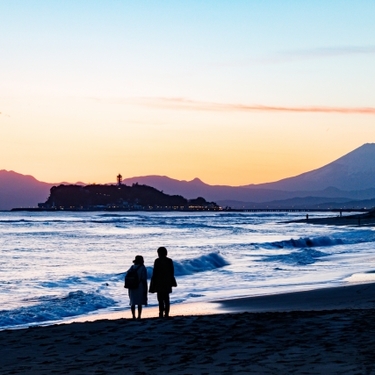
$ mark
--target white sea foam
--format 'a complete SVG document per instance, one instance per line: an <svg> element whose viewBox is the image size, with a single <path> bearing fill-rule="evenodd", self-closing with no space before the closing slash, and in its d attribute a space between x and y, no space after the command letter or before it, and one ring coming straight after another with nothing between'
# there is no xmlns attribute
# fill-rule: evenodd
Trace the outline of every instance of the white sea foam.
<svg viewBox="0 0 375 375"><path fill-rule="evenodd" d="M35 304L20 307L10 310L4 310L0 311L0 328L9 328L29 326L42 323L58 321L68 317L82 315L114 305L117 302L98 293L87 293L80 291L67 293L68 295L60 297L40 297ZM32 302L29 299L28 303Z"/></svg>
<svg viewBox="0 0 375 375"><path fill-rule="evenodd" d="M340 227L282 223L304 215L299 213L201 213L88 212L84 213L65 212L45 213L0 212L0 304L0 328L44 324L61 321L69 317L112 311L121 311L129 308L127 292L123 286L124 274L137 254L143 255L150 279L157 248L165 245L174 263L178 287L174 288L171 298L172 303L190 301L204 301L228 297L268 293L342 284L372 279L375 266L375 231L370 228ZM150 306L157 306L156 295L149 295ZM317 213L311 216L326 215Z"/></svg>

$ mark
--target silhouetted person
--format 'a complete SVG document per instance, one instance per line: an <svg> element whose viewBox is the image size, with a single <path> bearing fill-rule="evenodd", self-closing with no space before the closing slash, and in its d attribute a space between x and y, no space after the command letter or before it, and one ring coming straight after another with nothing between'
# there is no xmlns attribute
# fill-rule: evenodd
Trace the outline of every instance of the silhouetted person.
<svg viewBox="0 0 375 375"><path fill-rule="evenodd" d="M157 251L158 257L154 263L153 273L150 284L150 293L157 293L157 297L159 305L159 317L168 317L170 310L170 299L169 294L172 293L172 287L176 287L177 285L174 275L174 267L172 259L167 257L167 249L164 247L159 247Z"/></svg>
<svg viewBox="0 0 375 375"><path fill-rule="evenodd" d="M140 319L142 311L142 305L147 306L147 295L148 291L147 280L147 271L144 265L144 261L143 256L137 255L133 261L134 264L130 268L127 272L129 272L131 268L135 269L138 274L139 284L136 289L128 289L128 294L129 294L132 317L134 319L136 318L135 313L135 306L138 305L138 314L137 318Z"/></svg>

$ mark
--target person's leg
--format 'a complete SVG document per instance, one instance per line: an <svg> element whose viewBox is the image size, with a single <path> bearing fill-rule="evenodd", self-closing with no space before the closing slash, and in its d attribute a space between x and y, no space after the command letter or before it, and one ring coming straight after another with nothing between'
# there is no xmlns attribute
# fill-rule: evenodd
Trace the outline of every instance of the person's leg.
<svg viewBox="0 0 375 375"><path fill-rule="evenodd" d="M164 297L165 312L165 316L168 317L169 317L170 307L170 298L169 293L166 293Z"/></svg>
<svg viewBox="0 0 375 375"><path fill-rule="evenodd" d="M138 304L138 319L141 319L142 307L141 303L139 306Z"/></svg>
<svg viewBox="0 0 375 375"><path fill-rule="evenodd" d="M159 307L159 317L163 317L164 309L164 307L163 294L159 292L157 292L157 296Z"/></svg>
<svg viewBox="0 0 375 375"><path fill-rule="evenodd" d="M132 318L135 319L136 318L135 315L135 305L131 305Z"/></svg>

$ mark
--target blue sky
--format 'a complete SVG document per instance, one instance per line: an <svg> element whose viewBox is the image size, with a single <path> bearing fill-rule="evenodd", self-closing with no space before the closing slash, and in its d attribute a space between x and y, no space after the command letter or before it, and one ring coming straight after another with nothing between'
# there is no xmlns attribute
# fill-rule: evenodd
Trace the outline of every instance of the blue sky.
<svg viewBox="0 0 375 375"><path fill-rule="evenodd" d="M124 177L151 174L160 174L187 180L198 177L209 183L233 185L272 181L322 166L366 142L375 142L375 1L128 1L0 1L2 20L0 27L0 95L1 167L32 175L44 181L64 181L108 182L120 171ZM366 114L363 108L371 108Z"/></svg>

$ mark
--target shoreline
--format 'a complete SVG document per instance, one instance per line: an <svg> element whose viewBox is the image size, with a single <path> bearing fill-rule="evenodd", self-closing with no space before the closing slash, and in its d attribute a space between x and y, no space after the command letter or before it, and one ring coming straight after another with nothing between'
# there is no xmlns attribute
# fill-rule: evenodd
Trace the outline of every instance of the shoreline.
<svg viewBox="0 0 375 375"><path fill-rule="evenodd" d="M135 209L113 208L88 208L86 209L70 208L59 209L55 208L22 207L16 207L8 210L0 210L0 212L18 212L22 211L29 212L104 212L108 211L127 212L199 212L207 212L205 211L214 212L248 212L252 213L261 212L305 212L309 213L322 212L330 212L334 213L347 212L347 213L354 212L360 212L367 213L369 210L365 208L342 208L344 209L336 208L313 208L303 207L299 208L291 207L277 208L279 207L271 208L224 208L216 210L210 209Z"/></svg>
<svg viewBox="0 0 375 375"><path fill-rule="evenodd" d="M0 331L0 342L3 354L0 358L0 374L64 374L111 373L166 374L208 374L215 373L226 374L239 373L274 374L373 373L375 366L373 359L375 320L375 282L306 291L214 301L208 303L171 305L171 319L161 319L154 317L136 320L121 318L58 324L14 330ZM153 313L157 308L148 309Z"/></svg>
<svg viewBox="0 0 375 375"><path fill-rule="evenodd" d="M360 283L315 289L259 296L238 298L218 301L214 303L220 303L222 307L231 312L279 312L302 311L322 311L352 309L375 309L375 282L370 282L366 283Z"/></svg>
<svg viewBox="0 0 375 375"><path fill-rule="evenodd" d="M306 218L302 219L292 220L285 223L301 223L322 225L343 226L354 226L358 227L363 226L375 226L375 213L373 208L364 213L357 214L351 215L342 215L343 210L340 210L340 215L334 217L314 218L310 218L306 214Z"/></svg>
<svg viewBox="0 0 375 375"><path fill-rule="evenodd" d="M375 308L375 282L368 282L366 283L359 283L299 291L282 292L273 294L239 297L228 299L221 299L204 302L192 302L171 304L171 314L174 316L189 316L206 315L229 314L248 312L254 313L277 312L304 311L313 311L349 309L368 309ZM88 322L93 322L99 320L106 320L129 319L131 314L130 308L127 310L112 312L95 314L76 318L69 318L60 324L66 324ZM158 316L158 306L147 307L143 307L142 315L142 319L155 318ZM370 298L374 295L374 299Z"/></svg>

